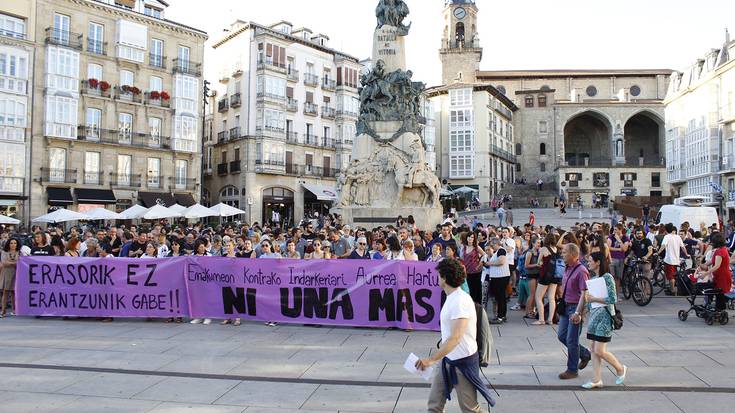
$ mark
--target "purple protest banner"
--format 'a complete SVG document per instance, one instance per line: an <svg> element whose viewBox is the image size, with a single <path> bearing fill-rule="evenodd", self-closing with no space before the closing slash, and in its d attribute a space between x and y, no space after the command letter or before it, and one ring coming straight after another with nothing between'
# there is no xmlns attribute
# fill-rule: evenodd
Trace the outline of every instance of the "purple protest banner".
<svg viewBox="0 0 735 413"><path fill-rule="evenodd" d="M37 316L126 317L188 317L187 297L183 275L186 258L148 260L121 258L27 257L21 257L17 267L15 289L16 293L15 308L18 315Z"/></svg>
<svg viewBox="0 0 735 413"><path fill-rule="evenodd" d="M189 292L189 311L193 318L239 318L250 320L332 325L411 328L418 330L438 330L440 309L443 293L439 285L434 263L402 261L241 259L214 257L188 257L185 273L186 284Z"/></svg>

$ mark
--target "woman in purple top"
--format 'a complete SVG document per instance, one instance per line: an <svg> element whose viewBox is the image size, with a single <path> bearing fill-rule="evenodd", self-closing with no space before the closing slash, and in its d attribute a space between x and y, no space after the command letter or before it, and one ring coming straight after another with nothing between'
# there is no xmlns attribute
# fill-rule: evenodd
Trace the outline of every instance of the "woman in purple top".
<svg viewBox="0 0 735 413"><path fill-rule="evenodd" d="M461 261L465 267L467 275L467 280L471 296L476 303L481 303L482 299L482 284L481 279L482 269L480 261L484 252L478 245L476 234L471 232L464 232L461 237L462 248L461 253Z"/></svg>
<svg viewBox="0 0 735 413"><path fill-rule="evenodd" d="M615 226L612 234L608 237L606 242L609 249L611 258L610 271L613 276L614 277L617 291L621 291L620 282L622 278L624 267L625 258L630 244L628 237L624 235L625 231L625 227L621 224Z"/></svg>

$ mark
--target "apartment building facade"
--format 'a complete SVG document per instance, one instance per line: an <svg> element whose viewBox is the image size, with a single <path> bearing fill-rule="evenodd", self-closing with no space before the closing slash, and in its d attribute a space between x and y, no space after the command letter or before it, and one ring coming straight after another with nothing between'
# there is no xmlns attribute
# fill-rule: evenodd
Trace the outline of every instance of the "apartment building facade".
<svg viewBox="0 0 735 413"><path fill-rule="evenodd" d="M358 89L361 65L356 58L331 48L328 37L305 28L295 28L286 21L267 26L237 20L227 29L225 35L213 45L211 63L222 69L212 81L217 92L212 122L212 136L205 144L205 178L207 203L223 202L249 212L245 219L251 222L270 221L275 210L280 215L282 223L298 222L309 212L326 213L337 198L337 181L340 173L349 163L359 110Z"/></svg>
<svg viewBox="0 0 735 413"><path fill-rule="evenodd" d="M120 211L140 202L147 207L160 203L169 206L175 204L190 205L198 201L200 188L202 110L202 61L207 33L164 19L167 2L155 0L38 0L35 30L37 34L34 94L34 107L30 205L30 216L38 216L60 206L81 211L98 206Z"/></svg>
<svg viewBox="0 0 735 413"><path fill-rule="evenodd" d="M32 115L33 89L33 68L35 33L35 0L19 2L11 2L0 7L0 143L3 149L0 153L0 214L20 218L28 214L29 179L30 131Z"/></svg>
<svg viewBox="0 0 735 413"><path fill-rule="evenodd" d="M703 197L708 205L719 207L727 211L730 218L735 216L735 41L731 41L728 33L722 47L710 50L705 56L696 60L694 64L681 71L677 71L672 74L666 101L666 138L667 178L676 196L694 196Z"/></svg>

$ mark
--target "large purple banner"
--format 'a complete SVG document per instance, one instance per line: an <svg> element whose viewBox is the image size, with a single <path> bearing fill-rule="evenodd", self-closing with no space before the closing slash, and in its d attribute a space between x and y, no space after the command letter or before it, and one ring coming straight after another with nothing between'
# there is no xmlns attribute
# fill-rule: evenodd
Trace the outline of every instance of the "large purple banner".
<svg viewBox="0 0 735 413"><path fill-rule="evenodd" d="M183 260L163 259L148 260L120 258L25 257L21 257L17 267L15 297L16 310L19 315L103 317L176 317L188 315L187 293L182 274Z"/></svg>
<svg viewBox="0 0 735 413"><path fill-rule="evenodd" d="M46 257L22 257L18 267L16 282L16 308L19 315L112 317L163 317L230 318L291 323L408 328L420 330L437 330L442 299L434 264L408 261L236 259L216 257L190 257L148 260L132 259L97 259Z"/></svg>

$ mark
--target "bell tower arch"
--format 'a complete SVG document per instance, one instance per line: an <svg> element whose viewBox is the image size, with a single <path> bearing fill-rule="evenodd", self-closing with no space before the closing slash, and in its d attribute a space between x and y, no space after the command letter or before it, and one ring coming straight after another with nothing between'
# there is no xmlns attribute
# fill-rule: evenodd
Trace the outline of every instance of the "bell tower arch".
<svg viewBox="0 0 735 413"><path fill-rule="evenodd" d="M474 0L446 0L444 12L445 27L440 52L440 57L442 64L442 79L444 84L449 84L457 82L468 83L476 83L476 76L482 56L482 50L477 29L477 21L478 9Z"/></svg>

